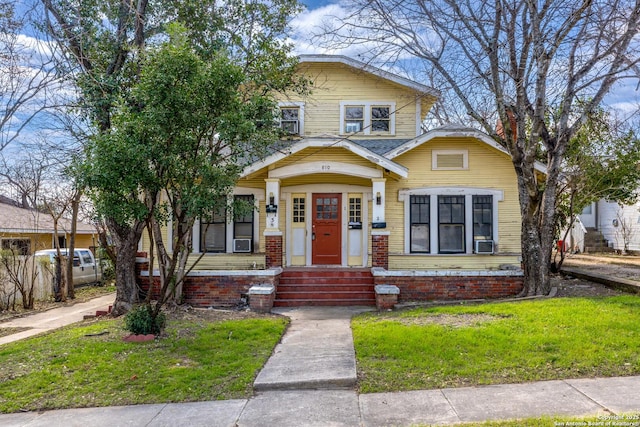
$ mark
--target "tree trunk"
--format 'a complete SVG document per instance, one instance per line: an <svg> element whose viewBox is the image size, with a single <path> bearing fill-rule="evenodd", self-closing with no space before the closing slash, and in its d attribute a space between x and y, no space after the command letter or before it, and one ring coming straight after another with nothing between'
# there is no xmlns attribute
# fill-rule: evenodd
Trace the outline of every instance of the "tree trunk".
<svg viewBox="0 0 640 427"><path fill-rule="evenodd" d="M545 255L547 245L542 240L544 237L541 233L536 220L529 218L523 218L522 225L522 251L524 278L524 287L521 296L546 295L550 292L549 257Z"/></svg>
<svg viewBox="0 0 640 427"><path fill-rule="evenodd" d="M116 299L112 311L113 316L118 316L127 313L131 309L133 305L139 302L139 291L136 279L136 257L138 244L144 227L144 222L138 221L132 226L121 226L110 220L106 220L116 244L116 260L115 267L116 289Z"/></svg>
<svg viewBox="0 0 640 427"><path fill-rule="evenodd" d="M67 260L66 269L67 295L70 299L75 299L75 290L73 280L73 256L75 249L75 241L77 230L77 224L80 202L80 198L83 193L77 189L71 202L72 212L70 235L69 233L68 252L70 255Z"/></svg>

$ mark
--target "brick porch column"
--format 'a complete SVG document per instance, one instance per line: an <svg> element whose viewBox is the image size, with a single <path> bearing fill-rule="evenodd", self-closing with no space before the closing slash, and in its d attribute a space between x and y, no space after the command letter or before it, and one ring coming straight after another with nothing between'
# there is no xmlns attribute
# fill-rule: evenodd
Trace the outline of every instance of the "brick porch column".
<svg viewBox="0 0 640 427"><path fill-rule="evenodd" d="M372 241L372 267L381 267L388 270L388 247L389 231L371 231Z"/></svg>
<svg viewBox="0 0 640 427"><path fill-rule="evenodd" d="M265 268L279 267L283 267L283 241L281 232L265 232Z"/></svg>

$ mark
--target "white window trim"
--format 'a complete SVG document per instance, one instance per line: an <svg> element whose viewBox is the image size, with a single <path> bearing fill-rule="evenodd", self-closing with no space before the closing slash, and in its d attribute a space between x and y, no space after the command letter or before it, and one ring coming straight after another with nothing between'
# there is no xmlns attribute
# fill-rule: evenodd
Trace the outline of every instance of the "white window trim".
<svg viewBox="0 0 640 427"><path fill-rule="evenodd" d="M468 170L468 150L432 150L432 170ZM438 163L437 161L438 155L451 155L462 154L463 158L463 168L453 167L438 167Z"/></svg>
<svg viewBox="0 0 640 427"><path fill-rule="evenodd" d="M348 101L340 101L340 112L339 135L347 135L344 128L345 116L345 107L349 106L356 107L363 107L364 112L363 116L364 126L363 131L356 133L362 135L387 135L391 136L395 135L395 125L396 103L393 101L373 101L352 100ZM371 107L389 107L390 111L389 124L389 133L371 133Z"/></svg>
<svg viewBox="0 0 640 427"><path fill-rule="evenodd" d="M278 108L299 108L298 127L298 135L303 136L305 131L304 124L304 116L305 116L304 112L305 102L282 101L284 102L278 102Z"/></svg>
<svg viewBox="0 0 640 427"><path fill-rule="evenodd" d="M235 187L231 198L228 202L232 201L233 196L240 195L253 195L255 208L253 220L253 244L254 252L259 248L260 242L259 223L260 219L259 206L260 201L265 200L265 191L261 189L245 187ZM226 254L233 254L233 215L228 214L227 217L226 233L225 237L226 241ZM201 253L200 248L200 218L196 218L192 230L192 253L198 254ZM206 255L218 255L218 253L209 253Z"/></svg>
<svg viewBox="0 0 640 427"><path fill-rule="evenodd" d="M504 200L504 191L484 188L462 187L425 187L423 188L407 189L399 191L398 200L404 203L404 253L410 255L438 256L463 255L468 255L473 254L473 206L472 199L474 195L493 195L492 214L493 240L497 248L499 241L498 203ZM461 195L465 196L465 254L440 254L438 243L438 196L447 196L450 195ZM429 223L430 243L430 253L412 253L410 249L410 198L411 195L426 195L430 196L430 219Z"/></svg>

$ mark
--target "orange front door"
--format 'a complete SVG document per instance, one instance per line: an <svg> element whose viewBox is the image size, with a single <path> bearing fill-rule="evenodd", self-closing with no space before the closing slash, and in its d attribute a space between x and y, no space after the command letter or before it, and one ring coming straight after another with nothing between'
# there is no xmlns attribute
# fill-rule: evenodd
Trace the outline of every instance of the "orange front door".
<svg viewBox="0 0 640 427"><path fill-rule="evenodd" d="M337 193L318 193L313 195L312 218L312 263L316 265L341 264L341 194Z"/></svg>

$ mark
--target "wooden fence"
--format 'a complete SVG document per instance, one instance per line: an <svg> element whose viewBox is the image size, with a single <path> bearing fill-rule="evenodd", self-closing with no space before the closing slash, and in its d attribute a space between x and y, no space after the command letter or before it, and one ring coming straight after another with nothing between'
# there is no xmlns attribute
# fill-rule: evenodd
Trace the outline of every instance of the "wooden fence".
<svg viewBox="0 0 640 427"><path fill-rule="evenodd" d="M40 261L31 256L12 256L6 261L0 262L0 310L6 309L14 304L17 306L22 306L22 294L17 283L23 284L25 290L32 288L34 299L36 301L43 301L52 299L54 296L54 274L48 263Z"/></svg>

